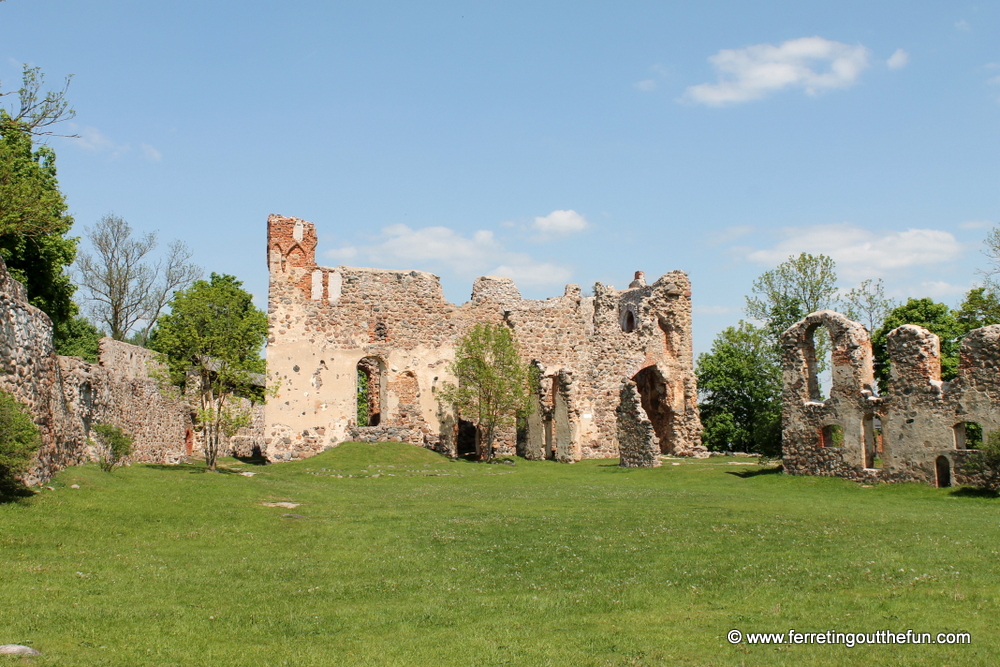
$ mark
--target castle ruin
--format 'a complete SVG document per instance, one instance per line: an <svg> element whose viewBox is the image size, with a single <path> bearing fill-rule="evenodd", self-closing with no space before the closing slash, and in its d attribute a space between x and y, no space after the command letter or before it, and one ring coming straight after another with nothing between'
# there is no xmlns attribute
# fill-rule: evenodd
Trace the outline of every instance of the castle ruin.
<svg viewBox="0 0 1000 667"><path fill-rule="evenodd" d="M942 382L939 338L920 326L904 325L889 332L887 346L892 369L886 395L877 395L873 371L872 346L865 327L832 310L814 312L783 333L783 470L792 474L838 476L866 483L920 481L941 487L978 482L962 468L975 443L1000 426L1000 324L973 330L962 340L957 378ZM832 350L832 385L829 398L823 398L819 381L814 334L821 327L828 329Z"/></svg>
<svg viewBox="0 0 1000 667"><path fill-rule="evenodd" d="M446 301L438 277L425 272L346 267L319 267L315 260L317 237L313 223L273 214L268 218L269 318L268 359L269 383L278 385L278 395L265 404L264 452L271 461L305 458L344 441L403 441L455 456L476 452L475 428L439 404L436 393L443 382L454 380L448 369L459 337L476 322L504 323L512 329L525 361L537 366L541 379L537 405L524 428L499 435L497 452L570 462L642 450L635 465L653 465L649 451L685 455L702 452L691 342L691 286L685 273L673 270L647 286L641 272L625 291L596 283L593 296L582 296L580 286L567 285L564 295L540 301L522 298L512 279L482 276L475 281L470 301L458 307ZM625 406L632 423L649 422L650 428L619 428L618 415L624 382L633 384L637 406Z"/></svg>

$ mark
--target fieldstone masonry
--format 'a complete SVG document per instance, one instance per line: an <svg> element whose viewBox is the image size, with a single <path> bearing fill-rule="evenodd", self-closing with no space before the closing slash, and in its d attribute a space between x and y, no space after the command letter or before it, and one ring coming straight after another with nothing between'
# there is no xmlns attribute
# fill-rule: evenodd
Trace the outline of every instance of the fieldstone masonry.
<svg viewBox="0 0 1000 667"><path fill-rule="evenodd" d="M425 272L346 267L325 268L315 265L316 229L311 222L272 214L268 220L269 314L268 369L271 383L279 383L279 395L265 406L264 433L266 456L273 461L308 457L345 440L400 440L455 455L469 449L467 424L438 405L435 393L444 381L454 381L447 369L459 337L476 322L504 323L513 330L525 360L536 365L542 377L537 408L523 431L501 433L495 447L500 454L520 453L530 458L575 461L585 457L611 457L619 455L617 409L623 377L635 382L661 453L686 454L702 452L691 344L690 285L685 274L674 270L648 286L640 271L627 291L596 284L593 296L583 296L579 286L568 284L562 296L539 301L524 299L511 279L483 276L475 281L470 302L458 307L445 300L438 277ZM369 412L378 414L377 424L357 425L358 372L368 376Z"/></svg>
<svg viewBox="0 0 1000 667"><path fill-rule="evenodd" d="M78 358L56 355L52 343L52 325L46 314L28 303L24 286L11 278L0 259L0 388L10 393L26 405L40 431L43 444L36 460L22 480L29 484L41 483L61 468L96 458L97 454L89 440L91 424L110 423L135 436L135 450L132 460L166 463L177 463L185 454L185 436L192 425L190 407L183 401L162 396L157 382L148 375L155 363L151 351L107 338L101 339L98 364L90 364Z"/></svg>
<svg viewBox="0 0 1000 667"><path fill-rule="evenodd" d="M870 337L863 326L831 310L814 312L783 333L783 460L786 473L838 476L868 483L918 481L944 486L978 481L962 469L970 450L966 446L966 430L971 423L981 426L984 436L1000 427L1000 324L971 331L962 341L958 376L949 382L941 381L939 337L920 327L906 324L889 333L887 345L892 370L888 390L882 397L875 393ZM832 386L828 399L820 394L813 334L822 325L829 330L832 348Z"/></svg>

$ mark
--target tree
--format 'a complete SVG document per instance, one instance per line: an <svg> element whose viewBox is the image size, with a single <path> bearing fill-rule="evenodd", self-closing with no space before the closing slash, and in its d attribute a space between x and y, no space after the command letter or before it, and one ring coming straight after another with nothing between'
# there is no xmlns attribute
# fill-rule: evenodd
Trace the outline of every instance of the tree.
<svg viewBox="0 0 1000 667"><path fill-rule="evenodd" d="M0 110L0 253L12 277L25 285L29 302L44 311L52 321L57 349L66 336L66 325L79 312L72 298L75 288L66 269L75 259L77 239L66 236L74 221L66 212L67 207L57 184L54 151L44 146L33 151L30 134Z"/></svg>
<svg viewBox="0 0 1000 667"><path fill-rule="evenodd" d="M770 322L776 313L785 313L794 306L805 315L815 311L834 306L836 302L836 271L834 259L822 254L815 256L802 252L798 257L791 257L774 269L766 272L755 280L751 289L754 296L747 296L745 312L749 317L764 322Z"/></svg>
<svg viewBox="0 0 1000 667"><path fill-rule="evenodd" d="M865 325L869 332L873 332L881 327L889 313L899 305L895 300L885 296L884 287L881 279L874 280L869 279L862 282L859 286L848 291L843 297L844 314L849 318Z"/></svg>
<svg viewBox="0 0 1000 667"><path fill-rule="evenodd" d="M75 117L75 110L70 107L65 95L72 79L72 75L67 76L62 91L49 91L41 96L41 89L45 78L39 67L31 67L24 63L22 73L22 85L18 92L19 109L4 109L0 112L27 130L32 135L52 135L56 133L45 129L55 124ZM0 97L11 95L12 92L0 93ZM61 136L76 136L74 135L57 135Z"/></svg>
<svg viewBox="0 0 1000 667"><path fill-rule="evenodd" d="M216 461L223 436L232 436L240 427L249 425L250 415L233 397L241 394L261 401L263 397L254 376L265 372L265 363L259 354L267 335L267 319L265 314L253 305L251 296L234 276L212 273L209 281L197 280L189 288L176 292L170 304L171 312L160 316L150 339L152 348L164 354L172 384L198 393L198 427L202 432L208 470L216 470Z"/></svg>
<svg viewBox="0 0 1000 667"><path fill-rule="evenodd" d="M977 328L994 324L1000 324L1000 301L995 292L988 291L987 287L978 287L970 290L958 310L953 313L963 334Z"/></svg>
<svg viewBox="0 0 1000 667"><path fill-rule="evenodd" d="M123 460L133 453L134 437L123 432L121 428L110 424L99 423L93 424L92 429L102 442L106 452L106 456L101 456L99 462L100 468L106 472L112 472L115 467L122 464Z"/></svg>
<svg viewBox="0 0 1000 667"><path fill-rule="evenodd" d="M699 355L696 373L700 392L703 398L699 407L704 428L702 440L711 449L717 451L732 450L754 452L770 456L781 455L781 405L782 375L779 355L765 330L741 320L738 325L723 330L714 341L711 352Z"/></svg>
<svg viewBox="0 0 1000 667"><path fill-rule="evenodd" d="M85 317L77 316L67 322L64 328L65 333L62 342L57 348L57 353L66 356L78 356L91 363L97 363L99 351L99 342L103 335L97 327Z"/></svg>
<svg viewBox="0 0 1000 667"><path fill-rule="evenodd" d="M517 344L509 328L501 324L480 323L475 325L458 340L454 361L448 367L457 380L457 385L447 382L443 384L439 400L454 406L459 414L476 425L480 444L480 460L491 461L494 456L494 441L498 429L515 425L518 415L527 415L531 408L528 366L521 359Z"/></svg>
<svg viewBox="0 0 1000 667"><path fill-rule="evenodd" d="M906 324L913 324L925 328L940 337L941 375L943 380L953 379L957 374L960 337L965 333L947 305L934 302L931 298L910 299L904 304L896 307L887 315L882 325L872 336L872 343L876 378L883 391L888 387L890 375L890 365L887 349L887 336L893 329Z"/></svg>
<svg viewBox="0 0 1000 667"><path fill-rule="evenodd" d="M39 450L41 443L39 432L26 408L10 394L0 390L0 485L7 486L13 478L26 471L34 454Z"/></svg>
<svg viewBox="0 0 1000 667"><path fill-rule="evenodd" d="M54 342L59 352L69 337L69 322L76 316L78 309L72 298L75 289L66 270L75 258L77 239L66 236L73 224L56 178L55 153L48 146L34 147L32 135L48 133L41 129L72 116L64 101L65 90L39 98L39 88L43 79L37 68L26 68L20 93L21 107L17 110L0 109L0 253L11 275L25 285L29 301L48 315L53 323Z"/></svg>
<svg viewBox="0 0 1000 667"><path fill-rule="evenodd" d="M87 234L96 254L81 252L77 264L80 280L93 314L100 323L106 326L112 339L124 340L141 321L146 325L140 330L136 342L143 344L148 340L148 335L173 292L186 287L201 275L200 268L190 263L191 252L183 242L175 241L170 244L166 258L154 264L147 263L147 255L157 247L156 233L150 231L138 238L133 237L131 226L122 218L113 214L103 216L94 229L87 229Z"/></svg>

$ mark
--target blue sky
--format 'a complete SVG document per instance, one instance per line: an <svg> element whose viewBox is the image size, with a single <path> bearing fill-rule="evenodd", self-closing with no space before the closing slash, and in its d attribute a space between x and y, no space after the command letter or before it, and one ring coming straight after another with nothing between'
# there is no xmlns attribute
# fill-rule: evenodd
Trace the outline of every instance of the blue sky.
<svg viewBox="0 0 1000 667"><path fill-rule="evenodd" d="M266 304L265 223L269 212L306 218L319 226L319 263L429 270L440 275L450 300L465 302L476 275L500 273L513 276L526 297L561 295L565 283L627 285L638 268L652 278L672 269L685 269L693 280L696 352L707 351L717 331L737 321L754 277L795 253L824 252L836 258L843 288L880 276L895 297L930 296L955 306L987 265L980 243L1000 215L1000 3L922 2L389 3L367 2L102 2L9 0L0 3L0 79L4 92L19 87L21 62L42 67L51 86L74 74L68 95L78 113L68 129L80 139L50 139L78 235L109 211L125 217L136 229L186 241L205 270L234 273Z"/></svg>

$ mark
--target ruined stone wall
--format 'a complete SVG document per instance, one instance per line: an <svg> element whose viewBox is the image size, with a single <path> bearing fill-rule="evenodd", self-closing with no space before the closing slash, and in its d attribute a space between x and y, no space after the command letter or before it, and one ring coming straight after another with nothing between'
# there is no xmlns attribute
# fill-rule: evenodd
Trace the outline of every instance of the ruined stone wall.
<svg viewBox="0 0 1000 667"><path fill-rule="evenodd" d="M965 423L981 424L985 435L1000 428L1000 324L974 330L963 339L958 377L948 383L940 379L940 347L938 337L921 327L906 324L889 333L887 344L891 367L889 387L883 397L875 393L870 339L864 327L831 310L812 313L782 334L784 373L783 404L783 462L788 473L838 476L868 483L918 481L946 486L977 481L962 469L966 458ZM832 386L829 397L822 396L818 381L813 335L820 325L828 328L832 346Z"/></svg>
<svg viewBox="0 0 1000 667"><path fill-rule="evenodd" d="M512 429L498 438L497 453L573 461L585 457L618 456L616 408L621 381L653 367L647 390L661 417L656 425L664 453L691 453L701 450L690 334L690 284L682 272L671 272L649 287L639 278L623 292L597 284L594 297L585 297L578 286L569 285L562 296L539 301L523 299L512 280L495 276L476 279L470 301L459 307L446 302L438 278L428 273L347 267L325 268L315 264L316 230L310 222L273 215L268 219L268 262L270 273L268 367L271 381L280 384L279 395L265 407L265 447L272 460L302 458L349 439L407 441L455 454L459 448L460 421L437 403L435 393L445 381L454 381L447 369L459 337L477 322L506 323L512 330L526 362L534 362L543 376L537 410L520 436ZM378 426L357 424L358 364L364 373L379 380L371 383L380 415Z"/></svg>
<svg viewBox="0 0 1000 667"><path fill-rule="evenodd" d="M46 480L60 468L93 459L98 453L89 441L91 424L110 423L135 436L134 461L177 462L184 454L184 435L190 424L190 411L184 402L161 395L157 382L147 375L152 359L151 351L107 338L100 340L99 363L91 364L77 358L56 355L52 343L52 324L45 314L28 303L23 285L12 279L0 259L0 386L27 406L40 430L43 445L24 481L31 484Z"/></svg>

